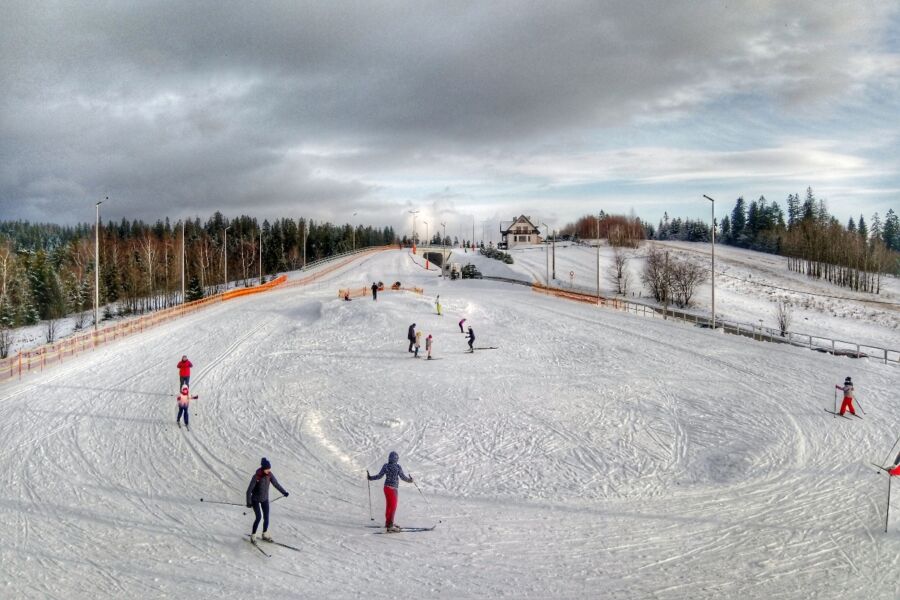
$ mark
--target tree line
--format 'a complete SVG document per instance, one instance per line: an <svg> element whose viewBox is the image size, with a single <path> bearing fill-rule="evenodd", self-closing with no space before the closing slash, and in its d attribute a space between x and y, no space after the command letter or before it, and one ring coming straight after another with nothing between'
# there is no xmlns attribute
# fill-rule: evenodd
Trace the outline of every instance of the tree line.
<svg viewBox="0 0 900 600"><path fill-rule="evenodd" d="M239 282L246 285L275 273L299 269L306 263L353 249L395 243L396 236L392 227L351 226L285 218L260 222L246 215L229 220L218 212L204 222L198 218L172 223L167 219L150 224L139 221L101 222L99 229L99 295L104 317L141 313L181 303L181 254L184 240L186 298L190 301L224 288L227 263L228 283ZM5 357L10 345L10 329L47 321L47 341L53 341L56 320L74 314L76 329L84 326L93 303L95 271L94 224L67 226L11 221L0 222L0 356Z"/></svg>

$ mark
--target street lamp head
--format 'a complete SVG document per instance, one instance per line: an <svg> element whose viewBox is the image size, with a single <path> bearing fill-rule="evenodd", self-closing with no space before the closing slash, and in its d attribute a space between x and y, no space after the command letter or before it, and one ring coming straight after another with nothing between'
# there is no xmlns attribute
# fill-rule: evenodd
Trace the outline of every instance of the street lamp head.
<svg viewBox="0 0 900 600"><path fill-rule="evenodd" d="M703 194L703 197L710 201L714 203L715 201L714 199L705 194Z"/></svg>

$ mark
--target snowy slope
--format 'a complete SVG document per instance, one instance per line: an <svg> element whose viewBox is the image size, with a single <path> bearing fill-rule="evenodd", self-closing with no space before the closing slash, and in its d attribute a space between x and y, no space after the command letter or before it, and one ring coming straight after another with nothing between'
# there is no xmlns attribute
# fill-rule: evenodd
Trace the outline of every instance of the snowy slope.
<svg viewBox="0 0 900 600"><path fill-rule="evenodd" d="M883 534L885 481L867 463L883 460L898 434L900 368L752 341L544 297L522 287L486 281L445 281L411 261L405 252L391 251L367 258L316 285L231 301L83 356L20 383L0 386L3 485L0 558L3 598L196 597L383 598L896 598L900 593L900 520ZM402 525L438 525L434 532L382 535L370 527L364 469L378 470L393 449L424 492L403 483L397 521ZM201 498L239 503L262 455L292 496L272 504L273 536L303 550L267 546L268 560L242 539L253 521L243 507L200 503ZM185 352L194 364L191 433L174 428L177 360ZM337 301L336 288L377 280L422 285L427 294L383 293L378 300ZM834 418L821 409L833 406L833 386L849 373L856 381L866 420ZM405 330L412 321L434 336L437 361L414 360L406 351ZM463 315L474 326L478 346L498 346L469 356L456 324ZM371 486L376 525L384 501L379 485ZM433 297L440 293L446 317L434 315Z"/></svg>
<svg viewBox="0 0 900 600"><path fill-rule="evenodd" d="M765 328L778 328L774 305L780 301L788 302L793 316L791 331L880 347L900 349L900 280L893 277L883 277L881 293L877 295L858 293L789 271L784 257L721 245L716 246L716 310L718 318L758 326L761 319ZM565 242L556 245L556 285L596 292L597 249ZM526 246L511 250L515 263L505 267L520 274L511 276L542 282L547 279L547 264L543 246ZM640 278L647 249L645 244L639 249L625 252L631 257L628 264L631 281L629 297L650 303ZM674 253L709 267L710 244L682 242L652 242ZM600 250L601 294L614 296L614 287L607 275L612 258L612 248L603 245ZM711 282L698 287L693 300L693 310L702 315L710 315ZM472 260L479 265L500 262L482 257ZM569 278L571 271L575 273L574 281Z"/></svg>

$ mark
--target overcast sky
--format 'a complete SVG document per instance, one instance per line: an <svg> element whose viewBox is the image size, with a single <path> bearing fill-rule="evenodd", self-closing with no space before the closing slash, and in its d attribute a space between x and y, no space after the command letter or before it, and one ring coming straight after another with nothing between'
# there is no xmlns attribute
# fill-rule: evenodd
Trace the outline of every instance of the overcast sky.
<svg viewBox="0 0 900 600"><path fill-rule="evenodd" d="M93 220L94 201L109 196L104 217L151 220L210 214L299 217L367 223L410 229L409 210L420 209L419 223L445 221L451 231L524 214L553 226L596 211L634 213L653 222L662 215L706 217L710 207L701 194L715 196L720 216L740 196L780 201L811 186L840 219L900 207L900 2L863 0L499 2L300 2L154 1L65 2L6 0L0 10L0 218L67 223Z"/></svg>

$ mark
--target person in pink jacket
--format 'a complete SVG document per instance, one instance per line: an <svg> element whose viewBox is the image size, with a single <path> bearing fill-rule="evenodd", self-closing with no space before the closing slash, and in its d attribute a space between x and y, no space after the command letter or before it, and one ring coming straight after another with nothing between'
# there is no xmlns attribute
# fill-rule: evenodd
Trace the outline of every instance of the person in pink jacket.
<svg viewBox="0 0 900 600"><path fill-rule="evenodd" d="M180 393L176 398L177 404L179 408L176 421L180 429L181 425L181 419L183 414L185 426L189 432L190 431L189 422L189 414L188 410L191 399L197 399L198 395L190 396L188 385L183 385Z"/></svg>
<svg viewBox="0 0 900 600"><path fill-rule="evenodd" d="M840 414L842 417L847 410L852 414L856 414L853 406L854 394L854 387L850 376L845 377L844 386L836 385L836 389L843 391L843 399L840 410Z"/></svg>

